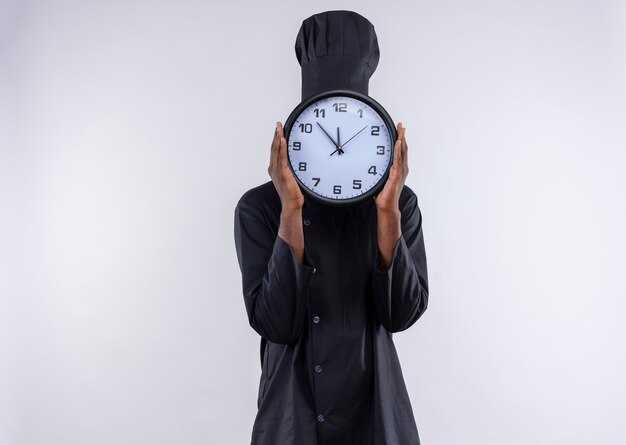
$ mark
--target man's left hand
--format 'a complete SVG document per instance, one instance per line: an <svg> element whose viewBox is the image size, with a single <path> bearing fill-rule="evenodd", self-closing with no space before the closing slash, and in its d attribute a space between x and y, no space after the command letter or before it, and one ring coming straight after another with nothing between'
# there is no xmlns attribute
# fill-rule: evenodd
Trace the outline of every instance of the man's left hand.
<svg viewBox="0 0 626 445"><path fill-rule="evenodd" d="M409 171L407 154L408 148L406 141L405 134L406 129L402 126L402 122L397 124L398 138L394 147L394 156L393 161L388 178L383 188L375 198L375 202L379 213L382 212L392 214L399 212L399 198L407 176Z"/></svg>

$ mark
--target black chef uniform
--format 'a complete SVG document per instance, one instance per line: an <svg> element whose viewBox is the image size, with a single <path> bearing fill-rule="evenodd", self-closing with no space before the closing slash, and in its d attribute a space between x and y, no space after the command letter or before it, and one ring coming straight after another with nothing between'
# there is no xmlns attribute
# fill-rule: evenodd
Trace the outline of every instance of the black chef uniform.
<svg viewBox="0 0 626 445"><path fill-rule="evenodd" d="M392 263L388 270L377 269L377 209L373 199L349 207L331 207L305 198L302 214L305 243L304 264L298 262L288 244L278 236L281 208L280 199L271 181L245 192L237 204L235 212L235 243L242 276L243 294L250 325L260 336L261 375L257 403L258 411L252 431L252 445L420 445L419 436L392 335L413 325L426 310L428 301L427 265L422 228L422 219L416 194L405 185L399 200L402 234L393 251ZM376 68L380 56L373 24L357 13L346 11L331 11L315 15L303 21L296 42L296 54L302 69L302 99L329 89L344 88L367 94L369 78Z"/></svg>

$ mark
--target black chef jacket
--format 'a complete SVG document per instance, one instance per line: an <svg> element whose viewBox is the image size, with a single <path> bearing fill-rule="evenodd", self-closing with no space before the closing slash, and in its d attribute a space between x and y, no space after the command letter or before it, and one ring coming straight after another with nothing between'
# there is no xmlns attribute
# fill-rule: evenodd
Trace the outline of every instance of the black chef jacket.
<svg viewBox="0 0 626 445"><path fill-rule="evenodd" d="M235 238L237 255L242 274L243 295L250 325L261 337L260 351L261 373L257 404L258 410L252 431L251 445L418 445L420 440L392 335L413 325L426 310L428 301L427 265L423 240L421 215L416 195L405 185L400 197L402 235L394 248L392 263L387 271L377 269L377 214L374 199L349 207L332 207L305 198L302 214L305 243L304 264L298 262L288 244L278 236L281 208L280 197L271 181L247 191L238 202L235 212Z"/></svg>

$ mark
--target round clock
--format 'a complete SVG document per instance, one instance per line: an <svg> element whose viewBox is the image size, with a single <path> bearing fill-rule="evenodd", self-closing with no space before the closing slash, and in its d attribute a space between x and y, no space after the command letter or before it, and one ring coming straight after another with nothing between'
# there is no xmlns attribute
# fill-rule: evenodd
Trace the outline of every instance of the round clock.
<svg viewBox="0 0 626 445"><path fill-rule="evenodd" d="M310 97L299 104L288 117L284 127L288 150L289 165L301 189L310 197L324 203L342 205L360 202L376 194L385 183L393 160L393 149L397 136L397 131L390 116L380 104L370 97L350 90L332 90Z"/></svg>

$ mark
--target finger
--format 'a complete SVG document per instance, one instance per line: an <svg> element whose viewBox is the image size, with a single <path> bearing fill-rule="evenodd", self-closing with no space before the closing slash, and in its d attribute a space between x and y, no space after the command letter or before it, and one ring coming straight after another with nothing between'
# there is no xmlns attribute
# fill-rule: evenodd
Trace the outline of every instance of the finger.
<svg viewBox="0 0 626 445"><path fill-rule="evenodd" d="M403 123L399 122L397 128L397 140L400 141L402 140L404 133L405 129L402 124Z"/></svg>
<svg viewBox="0 0 626 445"><path fill-rule="evenodd" d="M400 121L397 125L397 135L398 135L396 143L394 149L394 163L396 167L396 168L400 168L402 164L402 159L401 138L403 133L403 129L402 124Z"/></svg>
<svg viewBox="0 0 626 445"><path fill-rule="evenodd" d="M394 153L393 160L392 169L399 169L401 166L402 155L401 154L401 143L400 141L396 141L394 145Z"/></svg>
<svg viewBox="0 0 626 445"><path fill-rule="evenodd" d="M277 127L279 138L285 137L284 136L283 131L284 131L283 127L281 121L277 122Z"/></svg>
<svg viewBox="0 0 626 445"><path fill-rule="evenodd" d="M288 168L287 146L286 140L285 138L281 136L280 139L279 144L279 148L280 168L283 169Z"/></svg>
<svg viewBox="0 0 626 445"><path fill-rule="evenodd" d="M279 153L280 143L279 130L280 122L277 122L271 146L270 161L270 170L279 164Z"/></svg>
<svg viewBox="0 0 626 445"><path fill-rule="evenodd" d="M408 145L406 141L406 129L404 126L402 129L401 141L401 145L402 159L403 165L408 166Z"/></svg>
<svg viewBox="0 0 626 445"><path fill-rule="evenodd" d="M279 121L278 126L278 133L279 155L279 159L281 168L286 168L288 163L287 150L286 138L284 136L284 130L282 125Z"/></svg>

